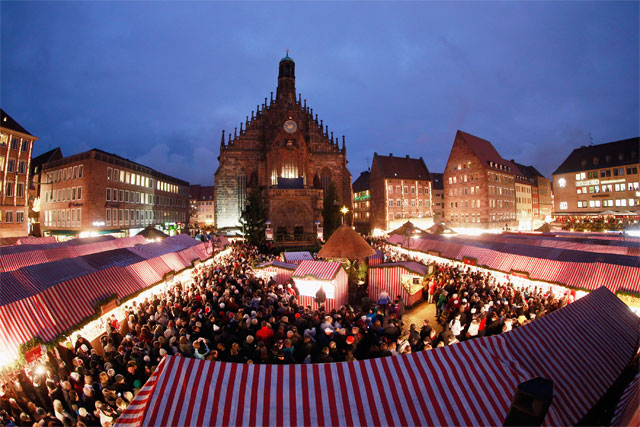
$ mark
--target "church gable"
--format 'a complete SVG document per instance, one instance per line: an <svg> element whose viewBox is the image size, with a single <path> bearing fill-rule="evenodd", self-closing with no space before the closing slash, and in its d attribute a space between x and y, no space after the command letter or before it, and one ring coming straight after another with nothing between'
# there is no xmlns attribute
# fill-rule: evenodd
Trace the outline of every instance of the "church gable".
<svg viewBox="0 0 640 427"><path fill-rule="evenodd" d="M295 64L288 54L279 62L278 86L276 92L259 104L232 133L223 131L220 146L219 167L215 173L216 187L223 199L216 198L217 218L221 219L218 228L236 226L246 196L242 193L253 187L276 189L282 180L301 180L304 189L314 189L325 190L331 182L336 185L342 203L350 207L351 175L346 167L346 142L343 135L341 143L313 111L295 90ZM267 206L275 193L271 192L265 195ZM317 206L316 201L305 206ZM321 199L322 195L312 197Z"/></svg>

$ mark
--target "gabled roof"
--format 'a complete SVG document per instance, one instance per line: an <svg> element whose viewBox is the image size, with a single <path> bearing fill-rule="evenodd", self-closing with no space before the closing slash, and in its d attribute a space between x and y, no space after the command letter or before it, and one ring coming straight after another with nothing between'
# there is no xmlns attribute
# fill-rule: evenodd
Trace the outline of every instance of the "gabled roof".
<svg viewBox="0 0 640 427"><path fill-rule="evenodd" d="M44 153L32 159L31 164L31 172L35 171L36 167L42 166L42 165L51 161L58 160L64 157L63 156L60 146L55 148Z"/></svg>
<svg viewBox="0 0 640 427"><path fill-rule="evenodd" d="M597 145L584 146L574 149L571 153L557 169L553 173L553 175L572 172L620 166L640 162L639 158L640 144L640 137L636 137Z"/></svg>
<svg viewBox="0 0 640 427"><path fill-rule="evenodd" d="M1 127L18 132L29 135L33 136L10 116L4 110L0 109L0 127Z"/></svg>
<svg viewBox="0 0 640 427"><path fill-rule="evenodd" d="M444 190L443 173L430 173L430 177L432 182L432 190Z"/></svg>
<svg viewBox="0 0 640 427"><path fill-rule="evenodd" d="M370 171L365 171L361 172L360 176L353 182L352 189L354 193L365 191L370 189L369 184Z"/></svg>
<svg viewBox="0 0 640 427"><path fill-rule="evenodd" d="M399 179L430 180L429 172L422 158L416 159L410 158L408 155L404 157L397 157L392 155L386 156L381 156L374 152L373 166L377 165L381 175L386 178Z"/></svg>
<svg viewBox="0 0 640 427"><path fill-rule="evenodd" d="M545 177L533 166L527 166L520 164L516 162L513 162L523 174L526 178L534 179L538 177Z"/></svg>
<svg viewBox="0 0 640 427"><path fill-rule="evenodd" d="M482 163L484 167L489 167L506 173L513 174L517 174L517 167L511 162L502 158L493 145L488 141L460 130L458 130L456 134L456 140L460 139L466 143ZM501 165L511 169L502 169L491 165Z"/></svg>

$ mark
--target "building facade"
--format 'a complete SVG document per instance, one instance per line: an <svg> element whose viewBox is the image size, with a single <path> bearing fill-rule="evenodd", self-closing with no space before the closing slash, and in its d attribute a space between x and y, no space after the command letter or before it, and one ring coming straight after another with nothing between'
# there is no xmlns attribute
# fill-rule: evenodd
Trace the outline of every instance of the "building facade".
<svg viewBox="0 0 640 427"><path fill-rule="evenodd" d="M351 209L351 175L347 168L346 147L343 135L341 148L337 139L300 96L296 96L295 79L295 62L287 55L280 61L276 97L267 98L240 125L240 130L229 133L227 142L223 131L220 149L219 166L215 173L215 220L218 229L239 229L241 215L249 191L260 191L264 200L272 226L277 236L308 234L315 235L317 224L322 222L322 213L324 192L332 185L336 187L339 203Z"/></svg>
<svg viewBox="0 0 640 427"><path fill-rule="evenodd" d="M408 221L421 228L429 228L433 223L431 178L423 158L415 159L408 156L402 157L395 156L391 153L387 156L382 156L374 153L369 181L371 194L371 229L386 231L397 228Z"/></svg>
<svg viewBox="0 0 640 427"><path fill-rule="evenodd" d="M194 226L199 227L213 227L215 223L215 211L214 186L190 185L189 192L190 216L189 223Z"/></svg>
<svg viewBox="0 0 640 427"><path fill-rule="evenodd" d="M552 209L553 210L551 185L550 181L539 172L535 167L523 165L514 162L520 171L526 178L530 186L531 196L531 219L532 229L536 229L546 222L551 221ZM528 224L525 220L524 224L520 222L520 227ZM523 194L524 198L528 196ZM515 185L518 186L518 181ZM518 195L518 188L516 192Z"/></svg>
<svg viewBox="0 0 640 427"><path fill-rule="evenodd" d="M0 238L26 236L30 234L28 217L29 203L29 187L30 165L34 142L38 139L32 135L3 110L0 109Z"/></svg>
<svg viewBox="0 0 640 427"><path fill-rule="evenodd" d="M53 234L70 236L89 235L96 233L106 233L126 236L136 234L148 225L160 226L167 231L174 230L189 219L189 183L182 181L116 155L95 148L86 152L63 158L43 165L42 172L43 177L40 208L41 227L45 235Z"/></svg>
<svg viewBox="0 0 640 427"><path fill-rule="evenodd" d="M490 142L462 131L458 130L453 145L443 176L445 199L445 222L453 228L512 229L517 228L516 209L515 178L517 167L511 162L502 158Z"/></svg>
<svg viewBox="0 0 640 427"><path fill-rule="evenodd" d="M371 232L371 193L369 183L370 171L363 171L360 175L353 183L353 224L357 232L368 234Z"/></svg>
<svg viewBox="0 0 640 427"><path fill-rule="evenodd" d="M29 197L29 218L32 228L32 234L36 236L41 236L40 217L40 208L42 184L43 184L42 175L42 166L47 163L64 158L63 157L61 147L56 147L56 148L46 152L32 159L31 163L30 172Z"/></svg>
<svg viewBox="0 0 640 427"><path fill-rule="evenodd" d="M432 188L432 201L434 220L436 224L445 222L444 211L444 205L445 201L443 179L443 173L430 173Z"/></svg>
<svg viewBox="0 0 640 427"><path fill-rule="evenodd" d="M640 199L639 176L640 164L639 156L640 146L640 138L632 138L603 144L585 146L575 149L553 173L554 203L554 215L559 216L586 216L601 215L605 213L638 215L640 211L639 201Z"/></svg>
<svg viewBox="0 0 640 427"><path fill-rule="evenodd" d="M515 174L516 213L516 219L518 223L518 230L525 231L533 230L533 189L534 181L518 168L519 173Z"/></svg>

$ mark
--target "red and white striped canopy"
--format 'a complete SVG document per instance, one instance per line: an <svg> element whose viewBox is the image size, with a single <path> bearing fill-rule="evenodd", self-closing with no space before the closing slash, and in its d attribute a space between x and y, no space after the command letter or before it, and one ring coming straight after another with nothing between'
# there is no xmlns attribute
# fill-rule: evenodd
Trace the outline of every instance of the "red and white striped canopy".
<svg viewBox="0 0 640 427"><path fill-rule="evenodd" d="M616 408L613 416L610 425L615 426L640 426L640 373L638 373L626 388L621 397Z"/></svg>
<svg viewBox="0 0 640 427"><path fill-rule="evenodd" d="M519 381L519 376L507 363L497 359L490 346L477 340L460 345L408 355L351 362L308 365L254 365L204 361L171 356L164 359L156 371L118 421L118 425L180 426L189 425L259 425L281 426L304 425L497 425L502 423L509 406L513 392ZM497 346L500 339L496 337L486 340Z"/></svg>
<svg viewBox="0 0 640 427"><path fill-rule="evenodd" d="M462 261L466 258L476 258L476 265L508 273L515 271L528 273L531 279L544 281L593 291L605 283L613 292L624 291L640 295L640 258L636 256L616 255L545 247L527 246L502 243L485 243L471 239L463 241L455 238L443 238L438 236L426 235L407 243L403 236L395 235L387 240L393 244L401 244L407 249L440 256L445 258Z"/></svg>
<svg viewBox="0 0 640 427"><path fill-rule="evenodd" d="M302 261L295 270L291 277L304 278L309 276L321 280L333 280L341 267L341 263L337 262L317 261Z"/></svg>
<svg viewBox="0 0 640 427"><path fill-rule="evenodd" d="M517 384L540 375L554 381L554 399L544 423L548 425L575 425L608 389L634 354L640 335L638 320L621 301L604 287L566 307L516 330L501 335L467 341L443 348L400 356L351 362L309 365L251 365L206 361L167 356L117 422L121 426L162 425L268 425L273 426L310 425L500 425L504 422Z"/></svg>
<svg viewBox="0 0 640 427"><path fill-rule="evenodd" d="M297 264L303 261L309 260L313 260L314 259L310 252L306 251L302 251L300 252L284 252L284 256L285 262L290 263L295 263Z"/></svg>
<svg viewBox="0 0 640 427"><path fill-rule="evenodd" d="M183 248L187 242L195 246L182 251L181 255L174 253L146 259L128 249L110 250L105 256L104 263L99 259L100 253L29 266L10 272L0 272L2 288L0 295L0 351L12 357L17 357L19 345L37 336L47 342L63 332L73 327L95 313L93 305L98 301L115 294L121 299L140 291L162 280L165 274L171 271L179 271L191 265L194 260L198 259L204 245L190 238L176 245ZM174 261L170 267L163 257Z"/></svg>

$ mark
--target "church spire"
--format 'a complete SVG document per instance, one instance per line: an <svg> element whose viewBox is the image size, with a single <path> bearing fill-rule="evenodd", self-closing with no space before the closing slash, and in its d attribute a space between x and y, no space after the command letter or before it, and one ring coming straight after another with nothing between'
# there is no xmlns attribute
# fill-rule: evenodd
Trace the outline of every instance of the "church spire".
<svg viewBox="0 0 640 427"><path fill-rule="evenodd" d="M286 103L295 104L296 102L295 77L295 64L292 58L288 54L288 48L285 57L280 60L279 66L278 85L276 93L276 101L281 101Z"/></svg>

